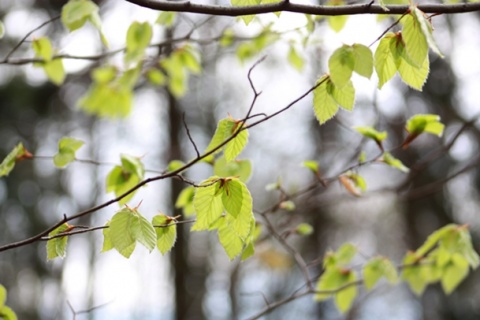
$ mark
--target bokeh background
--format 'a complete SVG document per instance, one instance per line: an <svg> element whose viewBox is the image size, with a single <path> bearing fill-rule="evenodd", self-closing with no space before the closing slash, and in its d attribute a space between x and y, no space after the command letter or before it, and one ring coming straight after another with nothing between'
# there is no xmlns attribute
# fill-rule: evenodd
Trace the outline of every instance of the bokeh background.
<svg viewBox="0 0 480 320"><path fill-rule="evenodd" d="M408 175L379 164L362 167L358 171L367 180L368 192L360 198L351 197L337 182L297 199L295 212L277 211L270 216L280 233L306 221L316 230L308 237L291 236L288 240L310 264L311 277L320 275L321 267L316 261L327 251L349 241L360 248L359 266L369 257L380 253L400 263L406 250L417 248L431 232L448 223L469 224L476 250L480 251L479 174L480 59L479 14L468 14L434 17L435 37L446 58L431 55L431 73L422 93L411 90L396 77L379 91L376 82L354 77L357 94L355 111L341 111L335 119L320 127L313 116L311 95L286 112L251 130L249 144L240 157L251 159L255 170L248 184L258 212L278 201L279 194L264 187L281 179L283 188L291 193L315 181L300 162L311 159L319 161L324 177L334 176L355 163L362 149L370 159L379 153L376 146L350 128L369 125L388 132L387 149L403 141L405 120L417 113L438 113L447 127L443 138L421 137L406 150L394 153L412 170ZM328 54L344 43L370 44L394 21L365 15L350 18L344 30L336 35L324 20L318 20L305 48L299 42L309 32L302 28L307 21L303 16L283 13L279 19L269 13L246 27L232 18L181 14L170 30L156 24L153 42L180 37L193 30L192 41L202 54L203 74L190 77L188 93L178 100L162 89L141 81L135 89L134 111L125 119L97 118L78 109L77 102L90 86L90 70L106 61L122 67L122 54L97 61L65 60L68 79L60 88L47 81L42 70L29 65L0 64L0 159L20 141L36 156L53 156L60 138L69 135L87 142L78 153L79 158L96 160L105 163L118 163L120 153L141 156L147 169L163 170L171 159L187 160L196 156L181 120L182 113L198 146L205 149L218 121L230 114L237 119L245 115L253 97L246 74L256 60L266 54L267 59L253 70L252 79L261 95L253 110L258 113L273 113L304 93L327 69ZM165 256L139 247L128 261L114 251L101 254L102 234L97 232L70 237L67 258L47 262L44 242L0 253L0 281L8 290L8 303L22 319L72 319L79 310L78 319L244 319L259 312L267 303L286 297L303 285L303 277L290 255L266 232L261 236L254 257L244 262L229 261L214 234L189 232L190 224L179 225L179 237L173 251ZM9 176L0 179L0 244L17 241L41 232L60 219L112 198L105 191L105 178L112 166L74 163L64 170L56 169L49 158L21 162ZM331 302L315 303L309 295L274 310L264 319L480 319L480 272L475 271L448 297L437 284L429 287L422 297L416 297L404 283L393 287L383 283L371 292L362 292L349 313L341 316ZM64 1L1 0L0 16L7 33L0 43L1 60L27 33L60 13ZM105 51L91 26L69 34L58 20L35 32L17 51L13 57L33 57L30 40L46 34L63 54L92 55ZM103 28L113 50L123 46L130 21L155 21L159 13L121 1L96 1L101 9ZM141 189L130 203L142 203L140 211L149 219L160 211L171 216L182 213L172 206L184 184L177 181L159 181ZM282 39L248 60L239 62L235 48L257 35L268 24ZM77 224L101 226L119 209L114 205L81 219ZM287 62L289 44L293 42L306 62L300 73ZM211 176L211 167L201 163L186 174L196 182ZM222 47L214 39L229 27L239 36L232 46ZM153 57L165 54L153 48L148 53Z"/></svg>

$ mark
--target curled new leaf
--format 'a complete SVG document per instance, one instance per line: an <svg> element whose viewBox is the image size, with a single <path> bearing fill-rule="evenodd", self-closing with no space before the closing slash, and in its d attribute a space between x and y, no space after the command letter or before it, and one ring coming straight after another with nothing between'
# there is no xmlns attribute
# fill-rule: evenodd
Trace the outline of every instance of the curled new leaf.
<svg viewBox="0 0 480 320"><path fill-rule="evenodd" d="M8 176L9 174L13 169L16 163L24 159L32 158L33 156L23 145L22 143L19 143L4 159L0 164L0 177L4 176Z"/></svg>
<svg viewBox="0 0 480 320"><path fill-rule="evenodd" d="M83 141L68 137L63 137L59 142L58 153L55 155L53 160L55 165L58 167L64 167L71 162L75 160L75 153L84 143Z"/></svg>
<svg viewBox="0 0 480 320"><path fill-rule="evenodd" d="M163 214L153 216L152 224L154 225L157 238L157 247L162 254L163 255L170 251L175 243L177 235L176 223L175 223L174 219Z"/></svg>
<svg viewBox="0 0 480 320"><path fill-rule="evenodd" d="M49 260L58 257L64 258L66 254L66 248L68 239L67 235L62 237L57 237L47 241L47 259ZM61 224L61 226L49 233L49 237L54 236L67 231L72 228L67 223Z"/></svg>
<svg viewBox="0 0 480 320"><path fill-rule="evenodd" d="M386 139L388 135L386 131L384 131L380 132L375 129L371 127L355 127L354 129L364 136L366 137L374 140L381 150L383 150L383 148L382 141Z"/></svg>
<svg viewBox="0 0 480 320"><path fill-rule="evenodd" d="M406 129L409 134L405 140L402 145L405 148L422 133L429 133L441 137L443 133L445 125L440 122L440 116L432 114L419 114L412 117L407 121L406 125Z"/></svg>
<svg viewBox="0 0 480 320"><path fill-rule="evenodd" d="M134 157L126 155L121 155L121 165L117 165L111 170L106 179L106 192L114 192L117 197L122 195L127 192L134 187L143 180L144 172L144 168L142 163L139 158ZM118 201L120 205L124 204L130 200L134 195L136 191L135 190Z"/></svg>
<svg viewBox="0 0 480 320"><path fill-rule="evenodd" d="M388 152L384 152L382 158L384 162L390 166L399 170L403 172L407 173L410 171L408 167L407 167L398 159L394 157Z"/></svg>

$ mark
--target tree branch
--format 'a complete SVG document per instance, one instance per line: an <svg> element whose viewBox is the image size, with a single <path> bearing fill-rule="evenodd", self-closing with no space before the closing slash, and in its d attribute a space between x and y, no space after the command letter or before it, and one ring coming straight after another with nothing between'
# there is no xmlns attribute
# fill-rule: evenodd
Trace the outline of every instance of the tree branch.
<svg viewBox="0 0 480 320"><path fill-rule="evenodd" d="M234 17L238 16L279 12L290 12L314 15L330 16L368 14L402 14L408 11L410 7L409 5L387 5L383 7L379 5L374 5L370 3L336 6L310 5L292 3L286 0L276 3L251 6L242 6L234 7L230 6L197 4L189 1L176 2L156 0L125 0L128 2L143 7L161 11L183 12L214 15L217 16L230 16ZM446 4L423 4L416 6L422 11L426 13L449 14L462 13L480 11L480 2L472 2L474 3Z"/></svg>

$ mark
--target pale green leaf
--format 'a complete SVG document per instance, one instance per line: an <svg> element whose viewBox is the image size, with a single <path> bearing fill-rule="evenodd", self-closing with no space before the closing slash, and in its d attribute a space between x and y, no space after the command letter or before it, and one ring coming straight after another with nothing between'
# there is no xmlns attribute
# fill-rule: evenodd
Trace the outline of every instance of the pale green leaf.
<svg viewBox="0 0 480 320"><path fill-rule="evenodd" d="M357 247L350 243L346 243L339 248L336 252L332 251L327 252L324 259L323 264L325 268L342 267L350 263L353 258L357 252Z"/></svg>
<svg viewBox="0 0 480 320"><path fill-rule="evenodd" d="M396 65L394 56L391 50L391 43L398 41L396 36L392 33L387 33L380 41L378 46L375 52L375 68L377 75L379 79L378 88L381 89L383 85L387 82L394 76L398 69Z"/></svg>
<svg viewBox="0 0 480 320"><path fill-rule="evenodd" d="M330 28L334 30L334 31L338 33L339 32L343 29L348 19L348 16L346 15L341 15L337 16L330 16L327 18Z"/></svg>
<svg viewBox="0 0 480 320"><path fill-rule="evenodd" d="M306 223L302 223L296 226L295 231L298 235L307 236L311 235L314 231L314 229L310 224Z"/></svg>
<svg viewBox="0 0 480 320"><path fill-rule="evenodd" d="M132 227L137 219L135 216L134 212L127 208L125 208L115 214L111 220L110 225L110 238L114 248L122 255L128 259L135 249L136 244L136 240L134 235L132 232Z"/></svg>
<svg viewBox="0 0 480 320"><path fill-rule="evenodd" d="M344 109L351 111L353 110L355 99L355 90L352 81L348 80L343 86L339 88L332 82L327 82L327 91L340 106Z"/></svg>
<svg viewBox="0 0 480 320"><path fill-rule="evenodd" d="M433 37L433 30L432 26L430 22L422 11L421 11L415 6L414 6L410 8L411 12L411 13L418 23L422 32L424 35L430 48L441 57L443 58L444 57L437 45Z"/></svg>
<svg viewBox="0 0 480 320"><path fill-rule="evenodd" d="M195 187L194 189L193 185L182 190L179 195L177 199L175 204L175 208L182 208L183 210L184 215L188 217L193 215L195 213L195 209L193 203L193 201L195 193Z"/></svg>
<svg viewBox="0 0 480 320"><path fill-rule="evenodd" d="M331 269L326 269L317 282L316 288L317 292L314 297L315 301L323 301L328 299L334 296L335 294L330 292L339 288L343 283L343 276L339 268L329 268ZM325 293L321 292L325 290Z"/></svg>
<svg viewBox="0 0 480 320"><path fill-rule="evenodd" d="M6 288L2 285L0 283L0 307L3 307L5 304L7 296L7 292Z"/></svg>
<svg viewBox="0 0 480 320"><path fill-rule="evenodd" d="M183 161L177 160L173 160L168 164L167 169L170 172L175 171L185 166L185 163Z"/></svg>
<svg viewBox="0 0 480 320"><path fill-rule="evenodd" d="M223 156L215 160L213 171L215 175L221 177L237 177L244 182L248 182L249 179L252 173L252 165L250 160L236 160L228 162L226 160Z"/></svg>
<svg viewBox="0 0 480 320"><path fill-rule="evenodd" d="M140 243L151 252L155 247L157 240L156 232L154 228L151 223L138 212L134 210L134 218L132 222L131 229L131 233L134 239Z"/></svg>
<svg viewBox="0 0 480 320"><path fill-rule="evenodd" d="M63 236L65 237L60 237L52 239L47 241L47 259L50 260L54 258L59 257L64 258L66 255L66 248L68 240L68 236ZM59 227L49 233L49 237L57 235L70 229L70 227L66 222Z"/></svg>
<svg viewBox="0 0 480 320"><path fill-rule="evenodd" d="M91 1L87 0L71 0L63 6L61 15L61 19L64 25L71 31L81 28L85 23L91 14L98 12L98 6Z"/></svg>
<svg viewBox="0 0 480 320"><path fill-rule="evenodd" d="M35 53L35 57L40 58L48 62L49 61L51 60L54 53L50 40L46 37L41 37L41 38L33 40L32 45L33 48Z"/></svg>
<svg viewBox="0 0 480 320"><path fill-rule="evenodd" d="M232 132L232 135L236 133L236 136L230 141L226 144L224 154L225 159L227 162L232 161L242 152L246 145L248 141L249 134L247 129L242 130L243 131L238 132L238 130L241 130L240 124L241 123L237 123L237 124L234 128L235 131Z"/></svg>
<svg viewBox="0 0 480 320"><path fill-rule="evenodd" d="M2 306L1 308L0 306L0 318L1 316L3 320L17 320L17 317L15 313L10 307L6 306Z"/></svg>
<svg viewBox="0 0 480 320"><path fill-rule="evenodd" d="M308 169L309 169L314 173L318 175L320 171L318 162L317 162L313 160L307 160L302 162L302 166L303 166Z"/></svg>
<svg viewBox="0 0 480 320"><path fill-rule="evenodd" d="M406 130L411 134L418 135L425 132L436 135L441 138L445 127L440 121L440 116L433 114L418 114L414 116L407 120L406 126Z"/></svg>
<svg viewBox="0 0 480 320"><path fill-rule="evenodd" d="M193 202L197 216L197 220L192 227L192 230L197 231L204 230L208 230L213 223L222 215L223 210L223 206L221 193L217 193L217 189L220 183L217 177L212 177L200 183L200 187L196 188Z"/></svg>
<svg viewBox="0 0 480 320"><path fill-rule="evenodd" d="M300 55L293 45L291 45L288 53L287 58L290 64L291 65L299 72L303 70L305 63L305 61L303 57L301 56Z"/></svg>
<svg viewBox="0 0 480 320"><path fill-rule="evenodd" d="M151 25L147 22L139 23L141 22L133 22L130 26L127 32L126 41L126 53L124 57L125 64L132 63L136 63L140 61L144 56L145 50L148 46L151 40L153 33Z"/></svg>
<svg viewBox="0 0 480 320"><path fill-rule="evenodd" d="M121 155L121 166L115 166L110 172L107 176L106 181L106 192L114 192L117 197L121 196L139 183L143 180L144 172L144 168L139 158L134 157L126 155ZM122 205L126 203L133 197L137 190L129 194L120 200L119 199L119 204Z"/></svg>
<svg viewBox="0 0 480 320"><path fill-rule="evenodd" d="M380 142L386 139L388 135L386 131L384 131L380 132L375 129L371 127L363 127L357 126L359 127L354 127L354 129L364 136L371 139L375 140L376 142Z"/></svg>
<svg viewBox="0 0 480 320"><path fill-rule="evenodd" d="M243 202L243 198L242 185L240 181L236 180L225 180L222 187L222 202L228 214L230 214L235 217L238 217L242 209Z"/></svg>
<svg viewBox="0 0 480 320"><path fill-rule="evenodd" d="M198 55L198 52L191 46L185 46L179 50L178 51L179 58L182 62L184 67L192 73L194 74L198 74L201 72L202 68Z"/></svg>
<svg viewBox="0 0 480 320"><path fill-rule="evenodd" d="M92 78L96 83L103 84L109 83L113 81L117 76L118 72L118 69L114 66L110 66L106 65L108 66L102 66L98 68L93 69L91 73Z"/></svg>
<svg viewBox="0 0 480 320"><path fill-rule="evenodd" d="M102 231L104 239L102 248L101 252L106 252L114 248L113 244L111 240L110 233L110 221L107 221L106 225L104 225L108 228L104 228Z"/></svg>
<svg viewBox="0 0 480 320"><path fill-rule="evenodd" d="M384 276L390 283L394 284L398 281L398 277L397 272L395 267L391 261L385 258L381 257L375 257L368 261L363 268L362 272L365 286L368 290L372 289L377 282Z"/></svg>
<svg viewBox="0 0 480 320"><path fill-rule="evenodd" d="M398 71L401 78L405 83L414 89L421 91L428 77L429 71L429 59L427 54L421 67L418 67L409 63L407 59L402 59L398 60L399 62L398 67Z"/></svg>
<svg viewBox="0 0 480 320"><path fill-rule="evenodd" d="M170 27L174 24L177 13L175 12L161 12L157 19L155 23L166 26L166 27Z"/></svg>
<svg viewBox="0 0 480 320"><path fill-rule="evenodd" d="M233 6L254 6L259 4L260 2L260 0L231 0L232 7ZM241 16L241 18L245 23L247 25L252 21L255 16L256 15L244 15L246 16Z"/></svg>
<svg viewBox="0 0 480 320"><path fill-rule="evenodd" d="M352 46L355 63L353 71L360 75L369 79L373 72L373 55L371 50L367 46L360 44L353 44Z"/></svg>
<svg viewBox="0 0 480 320"><path fill-rule="evenodd" d="M445 293L449 294L459 285L461 281L465 279L468 274L469 270L469 265L466 259L459 254L454 254L449 264L444 267L443 274L441 281L442 287Z"/></svg>
<svg viewBox="0 0 480 320"><path fill-rule="evenodd" d="M339 108L337 103L331 95L327 90L328 85L330 81L328 76L323 76L317 83L323 82L313 91L313 106L315 115L320 124L324 123L330 119L337 113Z"/></svg>
<svg viewBox="0 0 480 320"><path fill-rule="evenodd" d="M63 61L60 59L55 59L48 62L46 62L43 66L45 72L47 76L51 81L57 85L61 85L64 81L66 76L63 64Z"/></svg>
<svg viewBox="0 0 480 320"><path fill-rule="evenodd" d="M17 162L23 160L23 159L32 158L32 154L24 147L22 143L18 143L13 149L3 160L0 164L0 177L4 176L8 176L11 171L12 171L14 167Z"/></svg>
<svg viewBox="0 0 480 320"><path fill-rule="evenodd" d="M354 284L342 289L335 295L335 303L340 312L344 313L350 309L352 305L354 300L358 294L358 290L357 285ZM342 285L344 286L350 283L354 283L357 279L356 274L351 270L345 275L343 275L344 279L343 280L344 283Z"/></svg>
<svg viewBox="0 0 480 320"><path fill-rule="evenodd" d="M155 85L162 86L166 84L167 80L167 79L164 73L161 71L157 69L151 69L147 71L146 76L150 83Z"/></svg>
<svg viewBox="0 0 480 320"><path fill-rule="evenodd" d="M54 160L53 158L54 164L58 167L64 167L75 159L75 152L85 143L82 141L74 138L68 137L63 137L59 142L58 153L54 155Z"/></svg>
<svg viewBox="0 0 480 320"><path fill-rule="evenodd" d="M226 118L219 121L217 125L215 132L210 142L205 151L205 152L209 152L217 147L230 137L233 133L236 126L236 122L230 118ZM214 152L214 154L220 152L224 147L224 146Z"/></svg>
<svg viewBox="0 0 480 320"><path fill-rule="evenodd" d="M353 49L351 46L344 45L343 46L335 50L330 57L328 62L330 73L330 78L334 84L336 88L341 88L346 85L349 81L352 75L355 65L355 59Z"/></svg>
<svg viewBox="0 0 480 320"><path fill-rule="evenodd" d="M409 168L404 165L400 160L394 157L388 152L384 152L383 157L383 161L390 166L399 170L403 172L407 173L409 172Z"/></svg>
<svg viewBox="0 0 480 320"><path fill-rule="evenodd" d="M218 234L219 240L225 251L230 259L232 260L238 255L242 252L244 246L244 242L242 238L234 231L229 222L230 218L227 216L221 217L217 223Z"/></svg>
<svg viewBox="0 0 480 320"><path fill-rule="evenodd" d="M421 247L417 249L415 253L416 253L417 256L423 256L428 252L443 238L449 233L456 229L457 225L453 224L449 224L437 230L430 235Z"/></svg>
<svg viewBox="0 0 480 320"><path fill-rule="evenodd" d="M152 223L155 227L156 234L157 238L157 247L162 254L163 255L170 251L174 245L176 240L177 234L177 227L173 220L165 215L161 214L162 215L157 215L153 217Z"/></svg>
<svg viewBox="0 0 480 320"><path fill-rule="evenodd" d="M424 62L428 55L428 45L427 40L422 30L420 23L414 14L411 13L404 16L403 19L404 26L401 34L403 42L405 43L406 52L412 61L414 65L418 68L423 66Z"/></svg>

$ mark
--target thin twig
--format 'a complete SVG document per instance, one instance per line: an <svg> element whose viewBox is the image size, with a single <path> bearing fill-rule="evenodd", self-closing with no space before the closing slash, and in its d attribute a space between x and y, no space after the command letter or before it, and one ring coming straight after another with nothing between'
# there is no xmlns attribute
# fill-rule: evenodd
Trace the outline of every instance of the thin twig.
<svg viewBox="0 0 480 320"><path fill-rule="evenodd" d="M195 150L197 158L200 157L200 153L198 148L197 147L196 143L194 141L192 136L191 136L189 128L186 122L185 116L185 112L184 111L182 118L184 126L186 130L187 135Z"/></svg>

